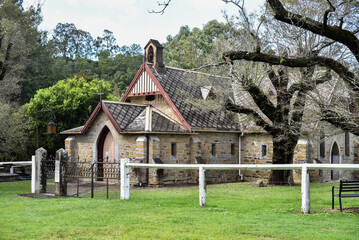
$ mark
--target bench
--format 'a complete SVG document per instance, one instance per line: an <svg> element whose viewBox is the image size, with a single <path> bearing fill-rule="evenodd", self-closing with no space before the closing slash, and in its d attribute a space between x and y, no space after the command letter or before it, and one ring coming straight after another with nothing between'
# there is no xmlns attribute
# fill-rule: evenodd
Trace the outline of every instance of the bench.
<svg viewBox="0 0 359 240"><path fill-rule="evenodd" d="M342 198L359 197L359 181L351 180L353 181L345 180L340 180L340 185L339 187L335 186L332 187L332 209L334 209L334 197L338 197L339 198L340 210L342 213L342 204L341 200ZM335 194L334 189L337 188L339 189L339 193L337 194Z"/></svg>

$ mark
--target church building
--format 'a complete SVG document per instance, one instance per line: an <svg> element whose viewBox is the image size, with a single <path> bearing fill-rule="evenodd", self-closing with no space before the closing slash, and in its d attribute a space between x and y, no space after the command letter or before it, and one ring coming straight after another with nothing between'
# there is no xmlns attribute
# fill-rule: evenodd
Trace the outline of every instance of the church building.
<svg viewBox="0 0 359 240"><path fill-rule="evenodd" d="M189 80L202 79L209 79L213 81L229 81L229 78L210 75L203 73L170 67L163 64L163 47L157 40L150 40L145 47L145 54L144 61L120 102L108 101L101 100L84 126L71 129L61 132L69 136L65 139L65 148L71 159L93 162L118 161L122 158L129 158L131 162L151 163L192 164L270 164L272 152L271 136L262 131L247 130L239 124L239 118L224 112L202 111L193 105L192 101L209 99L214 95L212 86L197 86L189 84ZM356 149L356 141L353 135L349 133L344 133L327 142L321 155L323 144L319 144L305 140L300 140L296 148L294 163L312 162L320 158L323 162L330 161L346 162L351 163L355 162L354 153ZM198 170L177 170L167 169L160 171L153 169L136 169L131 172L131 185L160 185L198 183ZM268 178L270 171L242 171L215 170L206 172L206 181L210 183L231 182L242 180L254 180L260 178ZM311 175L312 181L325 181L341 177L353 178L352 174L313 171ZM295 179L301 178L295 174Z"/></svg>

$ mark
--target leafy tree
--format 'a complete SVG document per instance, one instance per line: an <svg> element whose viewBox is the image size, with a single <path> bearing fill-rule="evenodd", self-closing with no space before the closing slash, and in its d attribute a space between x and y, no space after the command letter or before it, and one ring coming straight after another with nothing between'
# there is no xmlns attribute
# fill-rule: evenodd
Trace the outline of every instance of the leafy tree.
<svg viewBox="0 0 359 240"><path fill-rule="evenodd" d="M21 89L20 103L24 104L30 100L35 94L37 90L42 88L46 88L55 84L59 80L67 77L62 73L63 69L57 69L56 58L53 57L53 49L50 44L46 43L46 33L42 33L42 37L36 47L29 56L30 63L24 71L23 77L27 81L22 82Z"/></svg>
<svg viewBox="0 0 359 240"><path fill-rule="evenodd" d="M203 26L203 29L195 28L191 31L191 30L187 25L181 27L179 33L173 37L168 35L167 41L164 45L164 61L166 65L188 69L197 67L203 65L207 63L206 59L213 48L214 43L222 36L226 39L236 34L237 29L234 29L230 23L220 23L216 20L212 20Z"/></svg>
<svg viewBox="0 0 359 240"><path fill-rule="evenodd" d="M24 112L24 108L17 109L7 104L0 104L0 162L9 161L22 161L29 160L30 157L28 153L28 150L30 146L30 139L28 133L30 129L30 124L29 119L25 117Z"/></svg>
<svg viewBox="0 0 359 240"><path fill-rule="evenodd" d="M77 127L84 124L98 103L100 89L104 94L103 99L114 100L110 84L102 80L80 77L73 77L75 78L60 81L54 85L48 88L38 90L36 94L26 106L26 116L35 119L38 112L39 140L39 146L43 146L48 149L53 153L59 148L63 146L64 136L60 135L59 132L75 127ZM46 109L44 106L51 109L56 118L57 134L53 136L44 134L47 125L50 120L50 116L49 113L39 113L39 111ZM35 142L35 123L33 120L31 136Z"/></svg>
<svg viewBox="0 0 359 240"><path fill-rule="evenodd" d="M73 23L58 23L53 33L53 37L51 42L57 53L63 57L65 57L73 59L77 57L92 57L93 53L92 49L93 39L90 33L77 28Z"/></svg>
<svg viewBox="0 0 359 240"><path fill-rule="evenodd" d="M38 32L37 27L41 21L40 12L40 8L36 9L32 7L25 11L22 6L22 0L1 0L0 3L0 95L2 99L10 99L14 100L16 95L20 90L19 82L24 79L20 76L30 61L28 57L34 47L36 47L36 42L38 38Z"/></svg>

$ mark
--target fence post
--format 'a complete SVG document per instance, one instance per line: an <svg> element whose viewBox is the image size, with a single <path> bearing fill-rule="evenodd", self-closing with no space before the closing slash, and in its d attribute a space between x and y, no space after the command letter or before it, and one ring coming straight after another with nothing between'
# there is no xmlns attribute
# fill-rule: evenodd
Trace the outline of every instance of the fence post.
<svg viewBox="0 0 359 240"><path fill-rule="evenodd" d="M122 159L121 160L120 170L121 186L121 199L129 199L130 178L129 169L130 168L125 165L129 162L129 159L126 158Z"/></svg>
<svg viewBox="0 0 359 240"><path fill-rule="evenodd" d="M32 155L32 166L31 170L32 168L31 184L31 193L35 193L36 184L35 180L36 176L36 168L35 155Z"/></svg>
<svg viewBox="0 0 359 240"><path fill-rule="evenodd" d="M200 206L205 206L206 204L206 190L205 173L205 169L202 168L204 167L199 167L199 200Z"/></svg>
<svg viewBox="0 0 359 240"><path fill-rule="evenodd" d="M46 165L45 167L47 156L47 152L44 148L40 148L35 151L35 193L46 193L46 176L47 178L46 171Z"/></svg>
<svg viewBox="0 0 359 240"><path fill-rule="evenodd" d="M302 169L302 176L301 187L302 203L302 207L301 209L303 213L310 213L310 198L309 173L307 167L308 166L303 166Z"/></svg>
<svg viewBox="0 0 359 240"><path fill-rule="evenodd" d="M55 195L58 196L66 196L67 194L67 182L65 174L66 174L67 168L66 170L67 164L67 152L62 148L57 151L56 150L55 170Z"/></svg>

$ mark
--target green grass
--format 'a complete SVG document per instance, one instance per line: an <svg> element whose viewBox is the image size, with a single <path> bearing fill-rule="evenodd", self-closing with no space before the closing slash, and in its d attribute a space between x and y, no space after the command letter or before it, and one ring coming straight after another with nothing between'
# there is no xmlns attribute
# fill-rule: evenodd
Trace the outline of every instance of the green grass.
<svg viewBox="0 0 359 240"><path fill-rule="evenodd" d="M207 206L200 208L198 197L198 187L193 187L145 190L130 190L130 200L120 200L119 190L111 190L109 200L105 199L105 191L97 192L92 200L89 195L79 198L37 199L16 196L17 194L30 192L30 181L25 182L0 183L0 239L156 239L359 239L359 215L349 210L342 213L327 211L331 206L331 184L311 184L311 210L315 214L300 214L301 200L300 186L288 187L268 187L264 188L252 187L250 183L240 183L213 185L207 186ZM344 207L359 207L359 198L344 199Z"/></svg>

